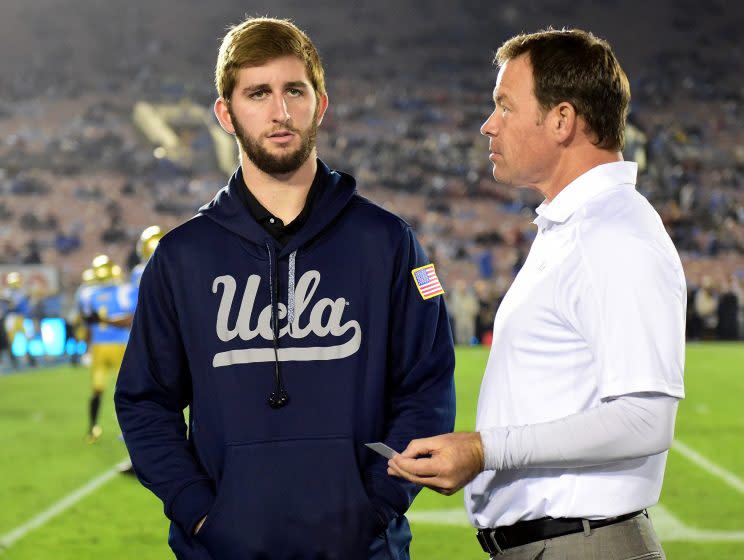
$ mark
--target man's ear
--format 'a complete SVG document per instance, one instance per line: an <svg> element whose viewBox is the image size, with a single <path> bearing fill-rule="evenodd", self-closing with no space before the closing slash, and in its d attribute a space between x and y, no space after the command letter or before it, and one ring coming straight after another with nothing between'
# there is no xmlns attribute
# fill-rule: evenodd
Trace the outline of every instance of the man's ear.
<svg viewBox="0 0 744 560"><path fill-rule="evenodd" d="M220 97L215 101L214 108L214 113L222 128L229 134L234 135L235 133L235 129L232 122L232 118L229 111L228 101Z"/></svg>
<svg viewBox="0 0 744 560"><path fill-rule="evenodd" d="M570 139L576 132L576 128L578 124L578 116L575 108L571 103L564 101L555 106L551 111L551 127L555 138L558 143L563 143Z"/></svg>
<svg viewBox="0 0 744 560"><path fill-rule="evenodd" d="M317 123L319 126L322 122L325 113L328 107L329 103L329 99L327 94L322 96L317 97L319 106L317 113L318 115L317 119Z"/></svg>

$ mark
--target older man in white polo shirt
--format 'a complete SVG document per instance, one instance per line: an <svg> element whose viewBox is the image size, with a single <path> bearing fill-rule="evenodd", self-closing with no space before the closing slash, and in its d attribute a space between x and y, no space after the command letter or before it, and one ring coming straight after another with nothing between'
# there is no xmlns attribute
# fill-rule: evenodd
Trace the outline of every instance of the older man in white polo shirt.
<svg viewBox="0 0 744 560"><path fill-rule="evenodd" d="M686 287L679 257L655 210L635 189L637 165L622 160L623 133L630 95L627 79L608 44L581 30L550 30L509 39L496 54L500 68L494 93L495 109L480 131L488 137L494 176L498 182L537 189L546 197L535 220L538 232L528 257L496 314L493 342L478 401L477 432L448 434L414 441L389 463L389 472L449 495L467 484L465 501L482 546L493 558L506 553L513 559L663 558L663 552L645 511L659 499L668 449L671 444L678 401L683 398L684 334Z"/></svg>

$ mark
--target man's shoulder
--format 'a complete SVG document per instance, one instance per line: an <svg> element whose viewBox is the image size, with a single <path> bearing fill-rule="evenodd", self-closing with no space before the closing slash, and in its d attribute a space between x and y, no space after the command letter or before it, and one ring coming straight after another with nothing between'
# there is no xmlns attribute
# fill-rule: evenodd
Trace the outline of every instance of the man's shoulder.
<svg viewBox="0 0 744 560"><path fill-rule="evenodd" d="M362 220L366 227L386 228L395 233L405 230L411 227L403 218L392 212L384 208L380 205L356 193L352 198L348 207L348 212L353 220Z"/></svg>
<svg viewBox="0 0 744 560"><path fill-rule="evenodd" d="M636 239L653 239L665 234L659 215L644 196L629 186L624 186L605 192L591 200L582 210L580 230L584 237L604 242L615 239L631 242Z"/></svg>
<svg viewBox="0 0 744 560"><path fill-rule="evenodd" d="M213 253L220 248L224 240L225 230L208 217L198 214L188 220L176 226L162 236L150 260L157 268L162 269L191 270L195 262L199 262L203 256ZM139 279L140 284L147 275L143 273Z"/></svg>
<svg viewBox="0 0 744 560"><path fill-rule="evenodd" d="M678 254L658 214L645 197L633 189L628 188L610 192L607 196L599 197L586 208L585 218L581 221L577 236L585 264L593 268L603 270L605 274L630 274L641 269L654 270L659 267L681 268Z"/></svg>
<svg viewBox="0 0 744 560"><path fill-rule="evenodd" d="M168 247L170 251L179 247L190 246L207 236L211 236L213 231L217 231L221 228L214 221L199 213L186 221L176 226L165 234L158 243L158 247Z"/></svg>

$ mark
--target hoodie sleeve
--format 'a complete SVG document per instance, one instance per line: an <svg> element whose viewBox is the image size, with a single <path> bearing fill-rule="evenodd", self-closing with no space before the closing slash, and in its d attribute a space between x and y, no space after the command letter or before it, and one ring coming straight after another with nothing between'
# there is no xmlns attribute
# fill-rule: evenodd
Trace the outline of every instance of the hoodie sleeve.
<svg viewBox="0 0 744 560"><path fill-rule="evenodd" d="M431 263L410 228L406 228L402 241L397 250L394 263L395 271L391 291L391 316L388 335L389 344L388 371L390 386L386 444L400 452L413 439L426 437L452 431L454 427L455 409L454 370L455 359L452 334L444 301L440 294L425 301L420 294L412 275L412 270ZM365 474L368 489L378 510L388 523L395 516L404 515L421 487L387 474L387 459L377 457Z"/></svg>
<svg viewBox="0 0 744 560"><path fill-rule="evenodd" d="M183 411L191 402L191 378L180 333L176 311L161 248L157 248L149 262L141 279L139 298L130 337L117 381L115 395L116 412L134 468L141 482L164 502L165 515L190 533L201 518L206 514L214 500L213 483L198 464L188 440Z"/></svg>

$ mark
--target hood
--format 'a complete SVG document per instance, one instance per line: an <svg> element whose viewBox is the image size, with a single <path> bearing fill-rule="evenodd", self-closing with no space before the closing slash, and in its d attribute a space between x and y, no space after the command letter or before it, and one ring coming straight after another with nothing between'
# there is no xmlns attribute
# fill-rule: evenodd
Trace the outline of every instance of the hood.
<svg viewBox="0 0 744 560"><path fill-rule="evenodd" d="M350 175L330 169L325 163L318 159L317 163L318 167L316 179L321 182L308 220L282 249L265 229L254 220L238 195L237 189L242 187L238 178L242 173L242 167L238 167L226 186L221 189L210 202L199 209L199 213L211 219L223 227L253 244L265 259L266 253L266 243L270 244L276 248L277 258L281 258L308 244L329 225L348 204L356 191L356 180Z"/></svg>

